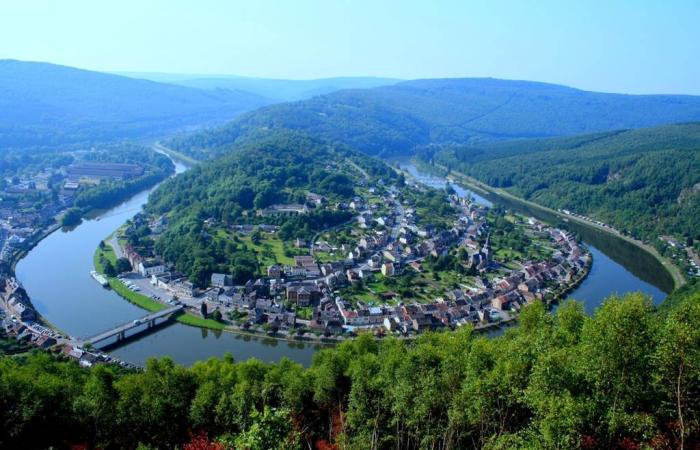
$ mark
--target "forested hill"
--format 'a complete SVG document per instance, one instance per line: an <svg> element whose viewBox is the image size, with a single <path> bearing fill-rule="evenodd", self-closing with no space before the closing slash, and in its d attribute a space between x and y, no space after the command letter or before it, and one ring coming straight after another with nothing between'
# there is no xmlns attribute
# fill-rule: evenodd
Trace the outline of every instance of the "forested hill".
<svg viewBox="0 0 700 450"><path fill-rule="evenodd" d="M233 274L236 281L243 283L259 271L254 255L244 246L239 246L219 234L205 232L204 221L225 227L236 224L266 223L280 226L278 235L287 241L297 237L309 238L315 232L343 223L353 217L348 211L331 208L317 208L307 200L309 193L322 195L330 206L340 202L348 203L355 194L358 186L381 180L387 181L398 176L394 170L382 162L341 145L332 145L297 132L277 131L248 144L221 158L198 165L187 172L165 182L151 194L146 209L148 213L168 215L168 229L156 243L157 252L199 285L205 285L211 272L228 272ZM310 206L308 213L293 216L257 217L256 213L274 204L293 204Z"/></svg>
<svg viewBox="0 0 700 450"><path fill-rule="evenodd" d="M635 128L700 119L700 97L662 95L646 96L594 93L557 85L533 82L490 79L437 79L411 81L364 90L344 90L298 102L273 105L248 113L220 128L174 139L169 144L180 151L201 159L226 152L238 141L250 139L272 128L303 130L315 136L346 143L367 153L381 156L403 154L412 151L415 147L433 143L475 143L492 140L560 136L627 128Z"/></svg>
<svg viewBox="0 0 700 450"><path fill-rule="evenodd" d="M176 130L184 127L220 124L243 112L270 102L248 92L228 90L205 90L141 80L45 63L0 60L0 147L48 146L76 142L92 142L117 138L133 138Z"/></svg>
<svg viewBox="0 0 700 450"><path fill-rule="evenodd" d="M690 123L562 138L517 141L474 146L428 147L419 152L420 157L474 177L490 185L507 189L517 195L554 208L563 208L594 217L645 238L654 238L664 234L700 239L700 123Z"/></svg>

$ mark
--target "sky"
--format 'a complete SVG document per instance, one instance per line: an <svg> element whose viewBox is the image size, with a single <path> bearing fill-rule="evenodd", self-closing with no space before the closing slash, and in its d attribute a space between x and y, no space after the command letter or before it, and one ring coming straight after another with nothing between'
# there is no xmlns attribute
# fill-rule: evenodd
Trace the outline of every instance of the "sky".
<svg viewBox="0 0 700 450"><path fill-rule="evenodd" d="M89 0L0 0L0 58L50 62L101 71L221 74L274 78L305 79L338 76L376 76L402 78L489 77L553 82L595 91L651 94L671 93L700 95L700 0L557 0L476 0L394 0L271 0L249 1L225 0L121 0L112 2Z"/></svg>

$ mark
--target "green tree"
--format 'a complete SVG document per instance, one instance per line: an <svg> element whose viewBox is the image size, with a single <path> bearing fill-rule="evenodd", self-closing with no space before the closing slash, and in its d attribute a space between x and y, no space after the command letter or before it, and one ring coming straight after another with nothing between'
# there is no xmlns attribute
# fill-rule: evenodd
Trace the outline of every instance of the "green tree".
<svg viewBox="0 0 700 450"><path fill-rule="evenodd" d="M128 272L132 270L132 268L131 264L128 259L127 259L123 257L117 259L115 268L117 273L123 273Z"/></svg>
<svg viewBox="0 0 700 450"><path fill-rule="evenodd" d="M681 449L685 447L685 440L689 435L698 431L698 426L700 406L700 331L697 325L700 320L700 307L699 303L693 303L683 310L674 312L667 320L662 328L660 342L655 354L655 363L658 369L655 373L655 385L659 388L663 401L663 410L673 422L677 424L675 431L677 447Z"/></svg>
<svg viewBox="0 0 700 450"><path fill-rule="evenodd" d="M255 410L252 411L251 416L252 423L247 429L233 439L228 439L227 441L234 444L234 448L242 450L292 450L301 449L299 437L293 430L292 424L289 415L289 411L285 409L273 409L266 406L262 413Z"/></svg>

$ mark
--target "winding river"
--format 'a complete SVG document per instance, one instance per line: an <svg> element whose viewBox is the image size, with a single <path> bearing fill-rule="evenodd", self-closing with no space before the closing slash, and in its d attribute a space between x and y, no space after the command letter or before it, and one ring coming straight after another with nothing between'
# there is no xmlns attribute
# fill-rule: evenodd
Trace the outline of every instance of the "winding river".
<svg viewBox="0 0 700 450"><path fill-rule="evenodd" d="M148 198L149 190L136 195L129 200L81 224L71 231L58 230L43 240L18 263L16 269L17 278L22 282L39 313L49 322L71 336L85 337L144 316L144 311L124 300L111 290L104 289L88 275L93 266L93 255L98 243L139 211ZM188 365L200 360L229 353L238 361L254 357L264 361L277 361L283 356L309 366L317 345L260 338L226 332L216 332L175 323L109 350L111 354L134 364L143 365L148 357L169 355L177 362ZM587 311L592 312L606 296L616 292L640 291L649 295L658 303L664 299L671 286L665 271L655 259L631 244L603 233L583 227L575 228L593 253L594 261L589 277L569 296L584 302ZM405 169L427 184L439 187L446 185L444 180L421 172L413 165L405 165ZM472 195L484 203L503 200L478 195L465 189L455 187L461 195ZM184 165L176 163L176 173L187 170ZM535 212L522 211L543 219L548 219ZM516 204L508 206L522 210Z"/></svg>
<svg viewBox="0 0 700 450"><path fill-rule="evenodd" d="M85 221L71 231L58 230L44 239L17 264L16 277L22 282L38 312L49 322L70 336L87 337L144 316L147 312L123 299L113 291L102 288L89 274L93 267L93 255L99 242L140 211L148 198L149 190L140 193L123 203L99 215L94 219ZM121 359L142 366L148 357L169 355L177 362L188 365L200 360L230 352L237 361L254 357L268 362L277 361L284 356L308 366L317 345L261 338L245 335L203 329L175 323L108 351ZM186 170L186 166L176 163L176 174Z"/></svg>

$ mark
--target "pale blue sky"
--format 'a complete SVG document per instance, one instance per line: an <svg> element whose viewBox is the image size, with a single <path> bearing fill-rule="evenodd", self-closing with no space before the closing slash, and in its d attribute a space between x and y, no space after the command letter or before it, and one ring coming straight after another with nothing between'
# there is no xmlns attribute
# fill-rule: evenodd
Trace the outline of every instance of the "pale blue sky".
<svg viewBox="0 0 700 450"><path fill-rule="evenodd" d="M700 0L605 0L456 1L306 0L275 1L195 0L116 0L111 2L91 0L0 0L0 58L46 61L97 70L244 75L281 78L315 78L333 76L382 76L408 78L485 76L555 82L591 90L638 93L677 93L700 94Z"/></svg>

